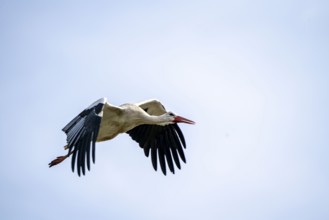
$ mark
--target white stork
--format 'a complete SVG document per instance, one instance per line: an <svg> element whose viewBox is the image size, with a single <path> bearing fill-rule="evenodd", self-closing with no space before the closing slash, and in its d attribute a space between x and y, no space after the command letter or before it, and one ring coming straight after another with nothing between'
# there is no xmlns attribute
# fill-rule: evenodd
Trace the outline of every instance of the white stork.
<svg viewBox="0 0 329 220"><path fill-rule="evenodd" d="M121 133L128 133L132 139L139 143L139 146L144 149L144 153L148 157L151 150L151 157L153 168L157 171L157 161L158 159L163 173L166 176L166 162L172 174L174 171L173 160L180 170L180 162L179 157L184 162L186 162L183 149L186 145L184 137L177 123L181 122L190 124L194 124L193 121L166 111L162 104L157 100L149 100L135 104L124 104L120 106L111 105L106 98L101 98L88 107L72 120L62 129L67 134L67 144L64 148L69 152L64 156L60 156L49 163L49 168L60 163L72 154L71 166L73 173L76 162L78 176L82 172L85 176L85 164L90 171L90 147L92 152L92 160L95 164L95 143L112 139Z"/></svg>

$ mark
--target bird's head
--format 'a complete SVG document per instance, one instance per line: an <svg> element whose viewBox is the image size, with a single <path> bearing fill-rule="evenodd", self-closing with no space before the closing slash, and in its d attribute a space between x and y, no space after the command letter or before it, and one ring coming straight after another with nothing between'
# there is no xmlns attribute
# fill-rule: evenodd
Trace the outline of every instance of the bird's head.
<svg viewBox="0 0 329 220"><path fill-rule="evenodd" d="M168 112L167 111L166 116L170 122L175 123L180 123L195 124L195 122L186 118L177 115L172 112Z"/></svg>

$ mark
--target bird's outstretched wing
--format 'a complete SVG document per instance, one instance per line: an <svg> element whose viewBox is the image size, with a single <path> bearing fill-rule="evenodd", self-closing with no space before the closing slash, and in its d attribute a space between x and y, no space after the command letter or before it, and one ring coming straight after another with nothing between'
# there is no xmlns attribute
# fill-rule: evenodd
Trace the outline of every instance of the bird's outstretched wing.
<svg viewBox="0 0 329 220"><path fill-rule="evenodd" d="M159 159L160 166L162 171L165 176L166 174L166 162L172 174L174 171L174 166L173 161L179 169L181 168L180 159L185 163L186 163L183 147L186 148L185 140L183 134L177 124L171 124L166 126L154 125L141 125L136 127L132 129L127 132L131 137L134 140L139 143L139 146L144 149L145 156L149 156L150 151L153 168L157 171L157 162ZM136 104L150 115L155 115L159 116L167 112L160 102L156 100L152 100Z"/></svg>
<svg viewBox="0 0 329 220"><path fill-rule="evenodd" d="M73 154L71 162L72 169L73 173L74 171L75 162L77 165L77 170L79 177L81 173L85 174L85 164L87 163L88 170L90 170L90 149L92 144L92 159L95 164L95 145L97 138L103 114L103 108L106 102L106 98L101 98L95 102L83 111L66 125L62 130L67 134L67 145L69 149L68 155Z"/></svg>

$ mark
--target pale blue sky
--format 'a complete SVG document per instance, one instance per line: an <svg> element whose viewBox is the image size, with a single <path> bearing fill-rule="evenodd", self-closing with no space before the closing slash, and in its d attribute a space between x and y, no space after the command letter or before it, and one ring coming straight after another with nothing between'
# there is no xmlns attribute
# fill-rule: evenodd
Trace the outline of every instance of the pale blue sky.
<svg viewBox="0 0 329 220"><path fill-rule="evenodd" d="M329 219L328 133L329 129L329 5L328 1L174 1L14 1L0 2L0 92L2 123L0 130L2 142L2 157L0 161L0 219L81 219L119 219L150 220L159 219L254 220ZM186 151L187 163L174 175L163 176L160 172L154 172L150 160L128 135L122 135L111 141L97 144L96 163L85 177L80 178L71 172L69 160L50 170L47 165L54 157L64 153L65 136L61 129L78 113L100 97L107 97L110 102L116 105L153 98L161 99L167 109L198 122L195 126L181 125L188 147Z"/></svg>

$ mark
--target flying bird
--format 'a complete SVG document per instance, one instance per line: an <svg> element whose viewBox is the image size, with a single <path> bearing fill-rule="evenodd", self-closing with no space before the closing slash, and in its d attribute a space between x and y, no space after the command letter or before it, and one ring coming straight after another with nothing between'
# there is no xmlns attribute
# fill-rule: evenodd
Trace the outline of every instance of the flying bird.
<svg viewBox="0 0 329 220"><path fill-rule="evenodd" d="M66 155L58 157L49 163L49 167L59 164L67 158L71 156L71 166L73 173L76 165L78 175L82 174L85 175L86 167L90 171L90 157L92 157L92 162L95 163L95 149L96 142L111 140L121 133L128 133L132 139L136 141L143 150L147 158L151 153L151 159L153 167L156 171L158 162L164 175L166 175L166 164L172 173L174 173L174 162L178 168L181 169L180 160L186 163L183 148L186 148L186 143L183 134L177 124L180 123L194 124L193 121L166 111L164 107L159 101L154 99L135 104L124 104L119 106L115 106L109 103L106 98L101 98L92 104L73 119L62 129L67 134L66 143L64 149L68 151Z"/></svg>

